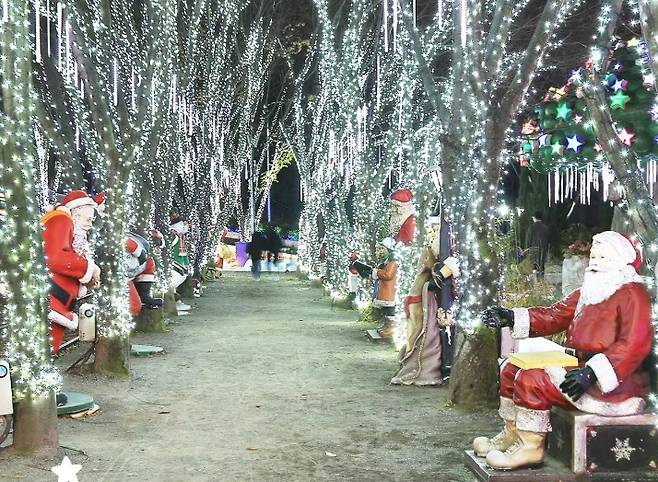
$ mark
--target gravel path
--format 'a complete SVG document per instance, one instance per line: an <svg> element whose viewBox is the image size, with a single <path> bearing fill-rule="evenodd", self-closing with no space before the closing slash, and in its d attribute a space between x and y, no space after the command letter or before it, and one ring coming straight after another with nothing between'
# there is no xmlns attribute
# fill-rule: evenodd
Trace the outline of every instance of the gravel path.
<svg viewBox="0 0 658 482"><path fill-rule="evenodd" d="M180 318L166 334L134 336L133 343L157 344L166 348L165 356L132 359L132 378L121 382L67 375L66 389L93 393L103 413L80 420L60 419L60 442L73 462L82 464L79 482L161 481L166 482L209 481L470 481L475 479L462 465L462 451L475 435L494 432L498 425L493 409L474 414L446 407L446 388L395 387L388 384L397 367L393 348L368 342L355 312L332 307L321 291L289 274L277 283L266 276L258 284L243 273L226 273L222 279L209 285L204 297L193 301L192 315ZM0 463L0 480L56 481L47 462L5 457Z"/></svg>

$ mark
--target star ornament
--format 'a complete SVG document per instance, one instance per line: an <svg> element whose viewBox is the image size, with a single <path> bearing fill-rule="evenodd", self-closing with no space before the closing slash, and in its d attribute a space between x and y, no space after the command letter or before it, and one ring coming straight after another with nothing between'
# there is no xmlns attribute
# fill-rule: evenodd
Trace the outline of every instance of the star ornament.
<svg viewBox="0 0 658 482"><path fill-rule="evenodd" d="M626 91L628 87L628 81L623 79L617 79L611 87L614 92L617 93L621 91Z"/></svg>
<svg viewBox="0 0 658 482"><path fill-rule="evenodd" d="M561 102L556 110L556 119L561 120L568 120L568 119L572 112L572 110L569 106L567 102Z"/></svg>
<svg viewBox="0 0 658 482"><path fill-rule="evenodd" d="M72 464L68 456L65 456L61 464L57 466L52 467L50 470L58 476L58 482L79 482L76 474L81 470L82 466L78 464Z"/></svg>
<svg viewBox="0 0 658 482"><path fill-rule="evenodd" d="M566 136L567 144L567 150L571 150L575 153L580 153L582 150L585 143L584 139L579 134L575 134L572 136Z"/></svg>
<svg viewBox="0 0 658 482"><path fill-rule="evenodd" d="M569 80L569 82L577 84L581 82L583 77L582 74L580 67L579 69L575 70L572 71Z"/></svg>
<svg viewBox="0 0 658 482"><path fill-rule="evenodd" d="M564 151L564 147L562 143L559 141L554 142L556 143L551 144L551 153L554 155L563 155Z"/></svg>
<svg viewBox="0 0 658 482"><path fill-rule="evenodd" d="M628 47L636 47L640 45L640 39L636 37L634 37L628 41L627 44Z"/></svg>
<svg viewBox="0 0 658 482"><path fill-rule="evenodd" d="M610 102L611 100L610 106L613 110L624 109L626 105L630 100L629 96L625 95L623 91L620 91L610 97Z"/></svg>
<svg viewBox="0 0 658 482"><path fill-rule="evenodd" d="M618 134L619 139L622 143L623 144L627 146L631 146L636 136L636 134L629 131L628 130L627 128L623 128Z"/></svg>
<svg viewBox="0 0 658 482"><path fill-rule="evenodd" d="M655 78L654 74L650 73L651 74L647 74L643 75L643 87L649 88L654 87L655 83Z"/></svg>

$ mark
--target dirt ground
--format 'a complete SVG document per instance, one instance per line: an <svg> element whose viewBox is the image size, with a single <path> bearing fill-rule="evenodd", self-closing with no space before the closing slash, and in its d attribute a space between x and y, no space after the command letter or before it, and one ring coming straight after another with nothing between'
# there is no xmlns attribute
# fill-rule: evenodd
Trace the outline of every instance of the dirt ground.
<svg viewBox="0 0 658 482"><path fill-rule="evenodd" d="M192 315L178 319L166 334L134 336L132 342L164 346L167 354L150 358L131 358L132 379L121 382L66 375L65 389L92 394L102 409L100 414L80 420L59 419L60 443L74 464L82 464L79 482L161 481L166 482L209 481L470 481L475 479L463 466L462 453L475 435L495 432L498 426L494 410L469 413L446 407L446 388L399 387L388 385L397 368L396 353L391 346L369 343L355 312L333 307L320 290L290 274L277 282L266 276L258 283L243 273L228 273L220 280L210 284L203 298L192 300ZM50 472L51 462L5 456L0 462L0 481L54 481L58 478ZM57 361L63 368L74 359L72 353Z"/></svg>

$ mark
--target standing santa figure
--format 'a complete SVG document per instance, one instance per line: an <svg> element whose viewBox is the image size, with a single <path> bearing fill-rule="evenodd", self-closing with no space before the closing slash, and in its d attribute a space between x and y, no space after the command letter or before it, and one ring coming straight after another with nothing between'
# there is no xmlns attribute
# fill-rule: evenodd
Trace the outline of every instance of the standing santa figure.
<svg viewBox="0 0 658 482"><path fill-rule="evenodd" d="M649 390L648 376L642 365L650 353L653 339L650 299L637 271L641 264L641 256L630 241L619 233L609 231L594 235L589 264L582 287L552 306L509 310L498 306L483 311L483 322L490 327L510 327L514 338L545 336L566 330L565 350L578 358L580 367L572 369L558 367L522 370L508 363L503 366L500 377L500 415L505 424L503 431L493 438L479 437L473 443L477 455L486 457L487 464L495 469L514 469L543 462L546 433L551 430L549 414L554 405L606 416L623 416L641 413L646 406L645 397Z"/></svg>
<svg viewBox="0 0 658 482"><path fill-rule="evenodd" d="M48 318L51 323L51 344L53 353L58 353L64 337L65 329L77 330L78 326L78 315L72 311L75 299L86 296L88 289L99 287L101 269L94 263L86 239L86 233L91 228L97 203L83 191L72 191L53 210L42 217L41 222L43 227L44 251L51 284L49 292L49 311Z"/></svg>
<svg viewBox="0 0 658 482"><path fill-rule="evenodd" d="M410 246L413 242L415 231L415 224L416 214L411 191L405 189L394 192L391 196L391 202L389 222L389 236L405 246Z"/></svg>

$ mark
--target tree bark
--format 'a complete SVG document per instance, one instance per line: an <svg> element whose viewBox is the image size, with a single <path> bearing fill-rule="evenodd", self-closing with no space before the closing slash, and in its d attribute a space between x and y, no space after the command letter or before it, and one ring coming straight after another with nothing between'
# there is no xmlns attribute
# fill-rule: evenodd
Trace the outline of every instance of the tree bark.
<svg viewBox="0 0 658 482"><path fill-rule="evenodd" d="M13 418L14 427L13 446L18 455L55 455L59 446L59 441L57 427L55 394L51 392L43 396L34 398L30 397L23 399L16 403Z"/></svg>
<svg viewBox="0 0 658 482"><path fill-rule="evenodd" d="M156 309L149 309L143 308L137 317L134 318L135 325L134 332L141 332L151 333L155 332L165 332L166 330L164 323L164 308Z"/></svg>
<svg viewBox="0 0 658 482"><path fill-rule="evenodd" d="M130 369L129 362L130 345L128 337L114 337L110 338L102 336L99 336L96 343L95 357L93 369L95 373L113 378L128 378Z"/></svg>

